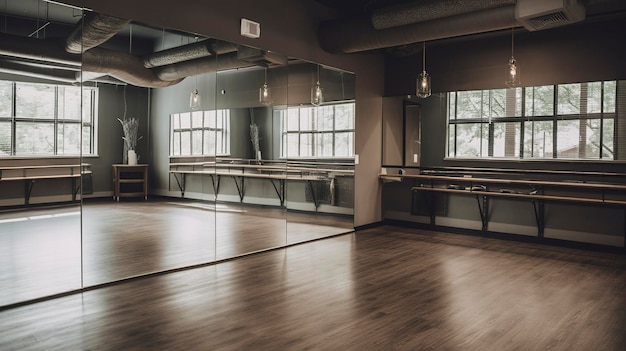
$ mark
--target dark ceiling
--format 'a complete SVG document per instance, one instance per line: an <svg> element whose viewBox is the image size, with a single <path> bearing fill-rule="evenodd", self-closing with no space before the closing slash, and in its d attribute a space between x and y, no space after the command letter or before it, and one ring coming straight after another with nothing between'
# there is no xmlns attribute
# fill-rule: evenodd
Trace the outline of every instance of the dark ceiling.
<svg viewBox="0 0 626 351"><path fill-rule="evenodd" d="M422 42L442 44L450 41L473 40L479 37L499 35L509 35L511 27L518 31L529 31L529 25L518 17L518 9L522 4L525 9L531 9L538 19L553 21L553 15L573 16L573 12L582 11L582 19L567 19L556 24L534 30L546 30L556 27L592 21L601 21L618 17L626 18L626 0L566 0L558 1L536 0L314 0L336 11L336 19L321 23L318 31L321 45L325 50L333 53L382 52L389 55L398 56L414 55L420 51ZM549 4L562 4L563 10L555 10L548 14L541 12L544 5Z"/></svg>
<svg viewBox="0 0 626 351"><path fill-rule="evenodd" d="M356 17L361 15L370 13L373 10L383 8L400 4L413 2L415 0L316 0L317 2L334 9L340 13L342 17Z"/></svg>

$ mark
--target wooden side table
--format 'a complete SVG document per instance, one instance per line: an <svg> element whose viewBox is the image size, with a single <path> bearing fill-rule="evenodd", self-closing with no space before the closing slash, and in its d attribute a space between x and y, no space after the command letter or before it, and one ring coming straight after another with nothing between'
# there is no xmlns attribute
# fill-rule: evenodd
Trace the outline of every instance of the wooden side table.
<svg viewBox="0 0 626 351"><path fill-rule="evenodd" d="M148 164L142 164L132 165L124 164L113 164L114 195L113 196L114 200L119 201L120 197L134 197L143 196L145 200L147 200L148 194Z"/></svg>

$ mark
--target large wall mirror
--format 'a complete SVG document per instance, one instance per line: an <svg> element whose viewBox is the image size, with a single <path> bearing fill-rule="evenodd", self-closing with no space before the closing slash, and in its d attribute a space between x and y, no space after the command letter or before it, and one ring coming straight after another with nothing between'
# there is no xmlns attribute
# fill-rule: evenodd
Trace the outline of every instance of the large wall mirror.
<svg viewBox="0 0 626 351"><path fill-rule="evenodd" d="M0 257L0 307L119 280L206 263L353 231L355 82L354 74L273 52L104 15L39 0L7 0L0 4Z"/></svg>

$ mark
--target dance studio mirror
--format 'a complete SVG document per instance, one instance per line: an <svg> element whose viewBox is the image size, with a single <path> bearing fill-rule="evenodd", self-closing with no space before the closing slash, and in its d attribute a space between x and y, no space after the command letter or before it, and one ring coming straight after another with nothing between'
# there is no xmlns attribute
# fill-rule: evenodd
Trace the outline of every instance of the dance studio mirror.
<svg viewBox="0 0 626 351"><path fill-rule="evenodd" d="M0 306L134 277L203 264L273 248L352 231L354 187L354 74L264 50L89 12L39 0L6 0L2 10L0 97L6 100L0 108L0 264ZM41 145L20 140L25 133L49 142L55 149L40 151ZM50 99L28 105L21 96L36 94ZM312 101L317 82L321 88L324 101ZM38 48L37 57L28 57L26 45ZM138 157L137 165L130 165L129 148ZM105 36L93 27L107 28ZM72 45L79 47L77 53L70 53ZM69 41L82 36L83 43Z"/></svg>

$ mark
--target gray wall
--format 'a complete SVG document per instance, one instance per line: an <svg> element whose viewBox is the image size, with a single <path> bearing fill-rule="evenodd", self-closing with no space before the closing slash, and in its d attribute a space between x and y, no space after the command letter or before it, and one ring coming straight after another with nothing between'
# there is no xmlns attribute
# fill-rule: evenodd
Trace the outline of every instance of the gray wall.
<svg viewBox="0 0 626 351"><path fill-rule="evenodd" d="M137 144L137 153L139 158L138 163L147 163L150 154L148 129L149 125L149 90L128 85L127 86L100 84L99 89L98 120L98 155L94 157L84 157L83 162L91 164L94 196L108 195L113 189L111 164L124 163L124 143L122 139L123 134L122 127L118 120L124 118L124 94L126 94L126 118L139 118L139 129L138 136L142 137Z"/></svg>

